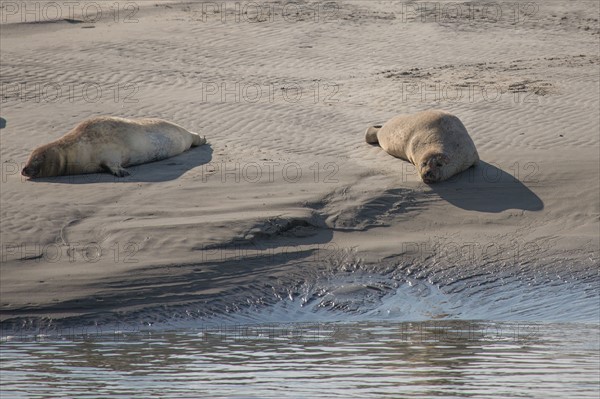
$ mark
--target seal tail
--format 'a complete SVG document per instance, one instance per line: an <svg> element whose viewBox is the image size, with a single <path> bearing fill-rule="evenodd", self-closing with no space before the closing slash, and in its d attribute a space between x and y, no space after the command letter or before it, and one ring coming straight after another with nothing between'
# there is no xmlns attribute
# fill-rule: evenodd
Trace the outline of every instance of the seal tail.
<svg viewBox="0 0 600 399"><path fill-rule="evenodd" d="M192 145L193 147L202 145L206 144L207 141L205 137L200 135L196 133L192 133L193 137L194 135Z"/></svg>
<svg viewBox="0 0 600 399"><path fill-rule="evenodd" d="M365 136L366 142L370 144L378 144L378 140L377 135L378 131L381 129L382 125L376 125L369 127L366 131Z"/></svg>

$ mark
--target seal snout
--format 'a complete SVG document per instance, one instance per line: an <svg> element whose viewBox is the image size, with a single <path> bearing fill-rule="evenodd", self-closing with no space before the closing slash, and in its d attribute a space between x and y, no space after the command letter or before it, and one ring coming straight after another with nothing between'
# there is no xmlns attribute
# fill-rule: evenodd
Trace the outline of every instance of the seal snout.
<svg viewBox="0 0 600 399"><path fill-rule="evenodd" d="M24 176L30 178L35 178L39 173L39 169L38 171L35 167L28 165L24 167L21 172L22 176Z"/></svg>
<svg viewBox="0 0 600 399"><path fill-rule="evenodd" d="M428 171L423 174L422 179L425 183L433 183L436 179L434 174L432 171Z"/></svg>

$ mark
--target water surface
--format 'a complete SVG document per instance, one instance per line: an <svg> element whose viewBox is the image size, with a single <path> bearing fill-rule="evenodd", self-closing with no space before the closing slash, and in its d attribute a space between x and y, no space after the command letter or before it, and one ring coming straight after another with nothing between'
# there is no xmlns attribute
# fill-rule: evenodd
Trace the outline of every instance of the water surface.
<svg viewBox="0 0 600 399"><path fill-rule="evenodd" d="M393 323L380 322L320 323L205 324L181 331L160 331L152 328L115 330L111 332L76 329L54 330L45 335L5 336L2 343L2 397L11 398L366 398L456 397L477 398L597 398L599 391L599 330L597 325L582 323L485 322L440 320L436 321Z"/></svg>

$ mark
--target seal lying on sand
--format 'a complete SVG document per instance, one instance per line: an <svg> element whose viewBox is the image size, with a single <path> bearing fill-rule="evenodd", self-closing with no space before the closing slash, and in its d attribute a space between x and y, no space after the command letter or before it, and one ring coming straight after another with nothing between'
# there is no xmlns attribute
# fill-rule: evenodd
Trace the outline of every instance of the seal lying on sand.
<svg viewBox="0 0 600 399"><path fill-rule="evenodd" d="M33 178L100 172L105 171L120 177L130 175L124 167L160 160L180 154L191 147L206 144L206 139L175 124L161 119L128 119L113 117L96 117L84 121L62 137L33 151L26 165L22 171L22 175Z"/></svg>
<svg viewBox="0 0 600 399"><path fill-rule="evenodd" d="M372 144L378 144L389 154L410 162L415 165L423 181L428 184L442 181L478 163L479 157L474 144L465 127L457 117L444 111L438 110L429 110L410 115L402 115L392 118L383 125L373 126L366 130L366 142Z"/></svg>

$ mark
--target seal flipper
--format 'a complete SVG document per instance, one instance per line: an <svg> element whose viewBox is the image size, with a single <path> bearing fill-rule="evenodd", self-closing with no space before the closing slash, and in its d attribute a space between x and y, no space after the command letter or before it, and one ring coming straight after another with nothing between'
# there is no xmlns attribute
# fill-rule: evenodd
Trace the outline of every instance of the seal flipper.
<svg viewBox="0 0 600 399"><path fill-rule="evenodd" d="M193 137L192 147L194 147L206 144L207 140L206 140L205 136L200 136L200 135L196 133L190 132L191 133L196 137Z"/></svg>
<svg viewBox="0 0 600 399"><path fill-rule="evenodd" d="M369 127L366 131L365 138L367 143L372 144L378 144L378 140L377 135L378 131L381 129L382 125L376 125Z"/></svg>
<svg viewBox="0 0 600 399"><path fill-rule="evenodd" d="M118 164L108 164L104 163L100 165L104 170L118 177L125 177L130 175L130 173L120 165Z"/></svg>

